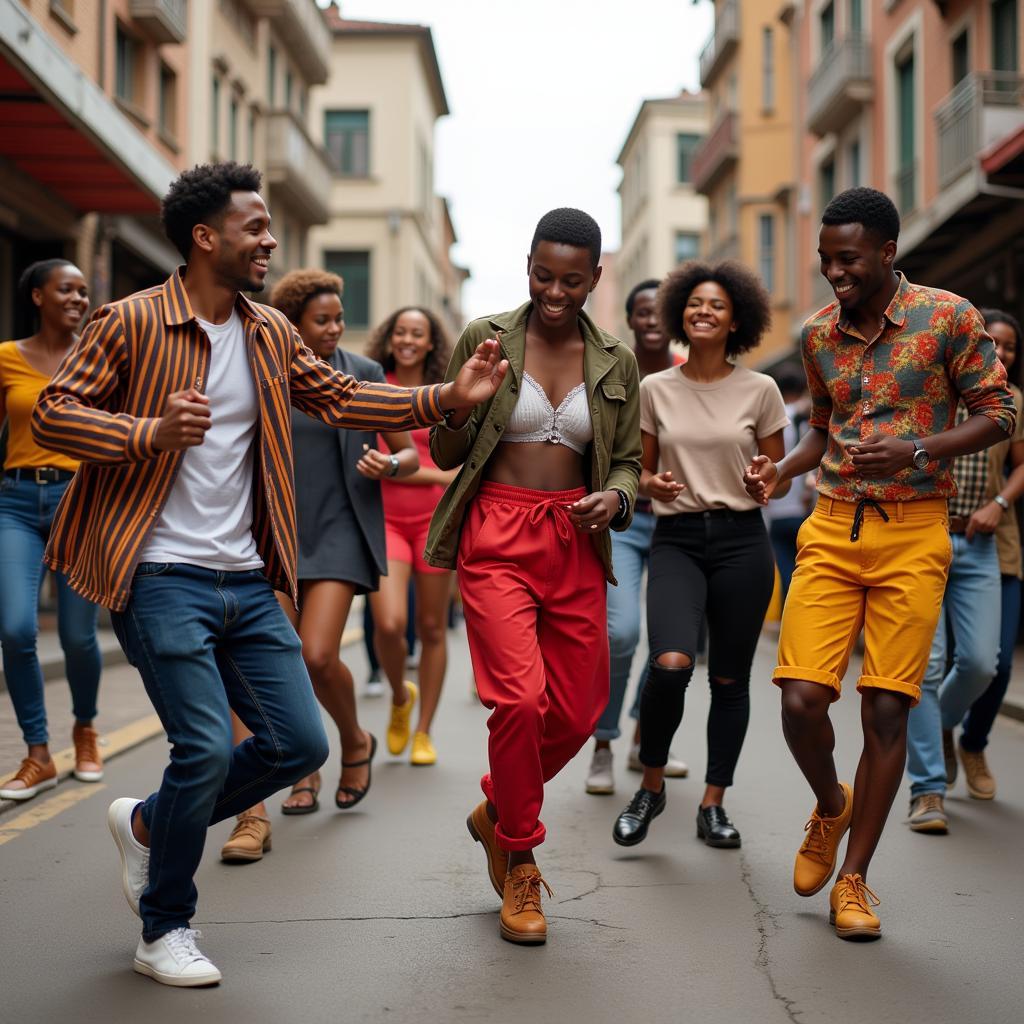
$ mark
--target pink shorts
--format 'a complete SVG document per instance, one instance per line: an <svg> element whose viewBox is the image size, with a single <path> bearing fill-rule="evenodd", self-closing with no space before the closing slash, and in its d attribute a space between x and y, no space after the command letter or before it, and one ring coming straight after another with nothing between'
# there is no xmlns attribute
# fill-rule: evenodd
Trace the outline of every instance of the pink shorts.
<svg viewBox="0 0 1024 1024"><path fill-rule="evenodd" d="M414 572L426 574L444 574L452 570L431 566L424 560L423 553L426 546L431 518L431 514L411 518L385 518L386 549L387 559L411 565Z"/></svg>

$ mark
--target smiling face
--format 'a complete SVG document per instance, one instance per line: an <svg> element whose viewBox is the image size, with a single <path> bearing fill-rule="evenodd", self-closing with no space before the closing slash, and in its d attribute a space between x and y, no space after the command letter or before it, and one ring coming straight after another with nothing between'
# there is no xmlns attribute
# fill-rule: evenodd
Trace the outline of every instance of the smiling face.
<svg viewBox="0 0 1024 1024"><path fill-rule="evenodd" d="M299 333L304 343L321 359L328 359L334 351L345 329L343 306L339 295L334 292L324 292L313 296L306 302L298 324Z"/></svg>
<svg viewBox="0 0 1024 1024"><path fill-rule="evenodd" d="M32 299L38 310L40 319L43 324L62 333L75 331L81 323L89 307L88 289L82 272L73 264L63 264L53 269L42 286L32 290Z"/></svg>
<svg viewBox="0 0 1024 1024"><path fill-rule="evenodd" d="M600 278L602 267L592 267L590 251L585 248L541 240L528 258L529 293L539 320L545 327L553 330L564 329L573 323Z"/></svg>
<svg viewBox="0 0 1024 1024"><path fill-rule="evenodd" d="M1008 374L1017 359L1017 338L1015 330L1009 324L1001 322L986 323L986 331L994 339L997 355Z"/></svg>
<svg viewBox="0 0 1024 1024"><path fill-rule="evenodd" d="M881 242L875 233L856 223L836 225L822 225L819 236L820 271L830 283L844 313L849 314L866 305L890 279L897 248L895 241Z"/></svg>
<svg viewBox="0 0 1024 1024"><path fill-rule="evenodd" d="M725 348L729 333L736 330L738 326L734 319L734 309L732 300L725 288L715 282L705 281L694 287L687 301L683 316L683 330L690 345L705 348Z"/></svg>
<svg viewBox="0 0 1024 1024"><path fill-rule="evenodd" d="M657 289L648 289L635 294L632 312L628 319L628 325L634 335L635 349L654 353L663 351L669 345L669 340L661 328L656 303Z"/></svg>
<svg viewBox="0 0 1024 1024"><path fill-rule="evenodd" d="M406 310L399 315L389 339L390 348L397 368L414 369L421 367L434 347L430 322L426 315L421 310Z"/></svg>
<svg viewBox="0 0 1024 1024"><path fill-rule="evenodd" d="M267 274L271 253L277 246L277 241L270 232L270 215L261 196L254 192L234 192L228 207L213 225L198 224L193 232L194 243L193 256L200 252L210 257L214 274L221 285L235 291L262 292Z"/></svg>

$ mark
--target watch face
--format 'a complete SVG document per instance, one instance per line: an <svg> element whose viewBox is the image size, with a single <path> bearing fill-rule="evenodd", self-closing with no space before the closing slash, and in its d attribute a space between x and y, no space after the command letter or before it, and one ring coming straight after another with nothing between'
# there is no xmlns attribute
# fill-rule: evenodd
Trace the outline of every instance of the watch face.
<svg viewBox="0 0 1024 1024"><path fill-rule="evenodd" d="M913 458L913 462L916 468L923 470L926 468L930 460L928 453L923 449L918 448L915 452Z"/></svg>

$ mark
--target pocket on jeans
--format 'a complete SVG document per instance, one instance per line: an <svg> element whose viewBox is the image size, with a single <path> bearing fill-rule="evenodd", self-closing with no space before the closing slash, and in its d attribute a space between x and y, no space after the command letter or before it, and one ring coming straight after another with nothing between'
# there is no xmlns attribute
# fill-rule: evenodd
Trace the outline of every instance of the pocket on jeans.
<svg viewBox="0 0 1024 1024"><path fill-rule="evenodd" d="M134 575L136 579L165 575L171 572L175 567L175 563L149 562L140 562L136 567Z"/></svg>

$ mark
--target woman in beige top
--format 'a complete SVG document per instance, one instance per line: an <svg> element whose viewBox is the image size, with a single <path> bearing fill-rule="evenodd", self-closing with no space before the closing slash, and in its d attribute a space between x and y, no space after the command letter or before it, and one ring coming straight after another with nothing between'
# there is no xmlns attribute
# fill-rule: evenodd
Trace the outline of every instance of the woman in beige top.
<svg viewBox="0 0 1024 1024"><path fill-rule="evenodd" d="M685 692L693 672L698 633L705 616L708 624L711 701L708 722L708 762L705 791L697 815L697 835L712 847L737 847L741 837L722 807L726 787L731 785L749 719L749 677L756 644L775 581L773 554L760 509L742 483L743 471L754 455L783 456L782 430L788 421L780 391L772 378L734 364L735 357L757 345L770 321L769 298L756 276L736 261L710 265L689 261L670 274L659 290L659 308L665 333L690 343L688 363L649 376L641 382L641 426L644 459L639 493L651 498L657 519L650 557L647 602L650 661L640 707L642 785L615 824L612 838L621 845L632 846L645 839L650 821L665 808L664 777L670 742L683 717Z"/></svg>

